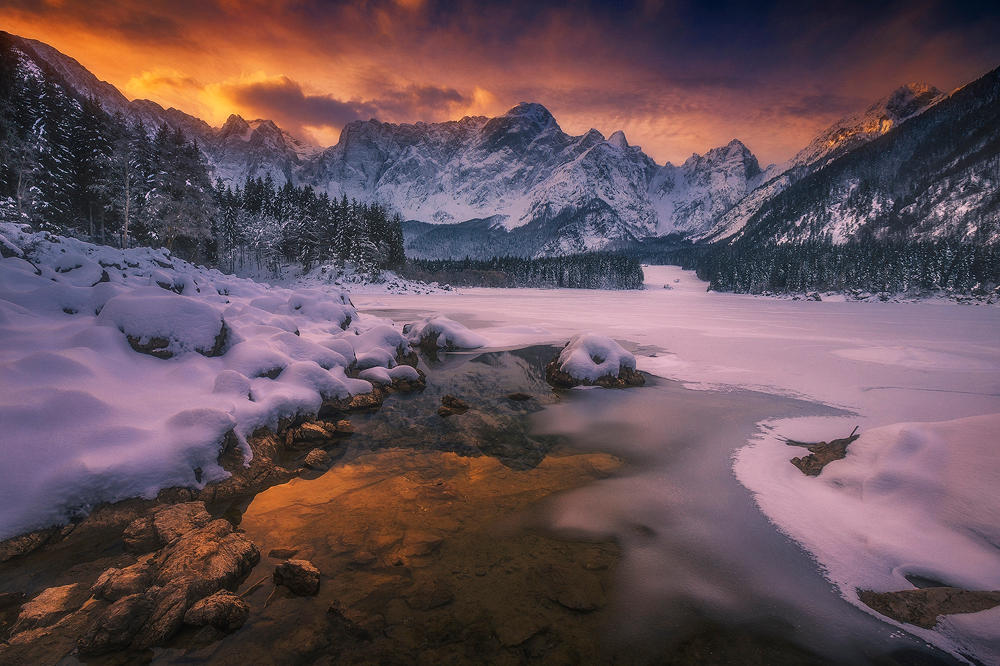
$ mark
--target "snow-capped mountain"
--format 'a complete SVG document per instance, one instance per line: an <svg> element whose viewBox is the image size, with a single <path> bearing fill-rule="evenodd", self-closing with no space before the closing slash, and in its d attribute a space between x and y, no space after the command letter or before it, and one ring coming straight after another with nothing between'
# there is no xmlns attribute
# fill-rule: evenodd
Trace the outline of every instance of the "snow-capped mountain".
<svg viewBox="0 0 1000 666"><path fill-rule="evenodd" d="M658 215L657 233L661 235L674 232L699 233L709 230L721 216L760 184L766 173L761 170L756 158L744 144L735 139L727 145L710 150L704 156L694 155L678 167L668 164L658 170L649 186L649 195Z"/></svg>
<svg viewBox="0 0 1000 666"><path fill-rule="evenodd" d="M595 129L575 137L563 131L551 113L539 103L521 103L495 119L480 116L439 123L391 124L372 119L347 124L337 144L324 150L293 137L268 119L246 120L234 114L219 129L176 109L165 109L150 100L129 101L111 85L101 81L73 59L42 43L3 34L20 54L23 67L44 67L82 96L96 100L106 111L155 127L165 122L197 140L215 177L238 185L248 177L269 176L277 183L307 184L332 195L385 204L403 215L409 256L443 257L564 254L626 245L646 238L678 233L701 243L753 237L777 240L803 236L852 237L855 231L889 214L925 227L929 233L968 237L974 233L971 214L995 203L997 188L991 165L998 149L992 144L972 141L989 125L991 107L971 98L960 108L950 100L968 98L973 84L947 97L930 85L908 84L856 114L831 125L788 162L763 169L751 151L737 139L677 165L659 165L618 131L606 138ZM901 163L866 146L897 146L890 137L907 136L899 150L916 141L929 156L934 145L947 145L958 126L967 128L966 144L955 145L946 162L936 157L925 163ZM896 174L896 185L885 185L864 166L877 163ZM948 102L952 119L927 125L925 119ZM899 190L901 181L909 182L911 190Z"/></svg>
<svg viewBox="0 0 1000 666"><path fill-rule="evenodd" d="M933 86L910 82L876 102L863 112L849 116L829 126L785 164L772 166L761 183L717 218L716 224L693 233L694 237L704 240L717 240L730 237L739 232L762 206L794 183L829 164L838 158L864 145L930 108L944 98L944 94Z"/></svg>
<svg viewBox="0 0 1000 666"><path fill-rule="evenodd" d="M880 137L845 154L765 200L733 239L756 246L795 241L829 238L836 243L866 238L912 240L947 239L981 244L1000 241L1000 68L965 86Z"/></svg>

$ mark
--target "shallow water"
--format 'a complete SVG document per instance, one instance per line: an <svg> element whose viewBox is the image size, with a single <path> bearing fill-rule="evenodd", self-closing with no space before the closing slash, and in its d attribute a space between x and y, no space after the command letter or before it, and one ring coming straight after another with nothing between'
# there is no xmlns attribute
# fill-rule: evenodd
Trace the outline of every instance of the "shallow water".
<svg viewBox="0 0 1000 666"><path fill-rule="evenodd" d="M358 432L331 452L340 458L329 471L270 489L254 498L240 523L265 556L243 587L269 576L277 559L266 557L271 548L290 548L319 567L325 577L318 597L297 599L272 588L269 580L247 596L254 610L246 627L220 641L193 632L156 656L164 663L208 659L221 663L422 662L486 661L728 663L931 663L945 658L842 600L807 555L768 523L731 472L731 456L763 418L830 413L829 407L750 391L694 391L658 378L640 389L551 391L543 380L543 366L557 351L547 346L508 352L449 355L423 364L429 375L424 393L390 396L380 411L351 417ZM442 419L435 410L448 392L469 402L470 412ZM533 395L522 403L505 397L515 390Z"/></svg>

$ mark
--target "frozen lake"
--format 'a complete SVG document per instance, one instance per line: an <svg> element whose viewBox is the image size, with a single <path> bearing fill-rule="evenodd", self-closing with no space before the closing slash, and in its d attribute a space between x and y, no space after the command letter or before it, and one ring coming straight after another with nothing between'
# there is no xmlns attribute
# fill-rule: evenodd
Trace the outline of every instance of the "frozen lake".
<svg viewBox="0 0 1000 666"><path fill-rule="evenodd" d="M858 585L886 591L908 588L907 575L934 574L933 579L987 589L1000 587L1000 528L993 512L1000 485L1000 452L978 444L983 432L1000 426L1000 309L938 302L886 303L796 301L711 293L692 274L675 267L645 267L646 290L629 292L519 289L467 289L445 294L352 296L360 311L404 322L434 312L455 319L486 336L497 348L563 343L573 334L588 330L613 337L636 353L640 369L699 390L754 390L772 397L796 398L827 407L826 413L790 414L778 407L742 414L752 424L714 425L693 440L710 439L704 458L688 450L680 459L695 461L686 478L695 478L703 466L731 466L730 457L738 448L736 474L780 529L808 548L842 596L864 610L853 590ZM546 413L598 449L641 460L643 472L580 490L555 521L621 539L622 514L644 511L666 531L677 528L676 462L679 432L690 432L688 422L678 430L670 425L679 418L667 397L634 397L585 398L588 408L566 416L563 404ZM633 609L656 627L658 614L684 585L713 576L679 575L674 583L661 583L675 563L677 543L665 537L655 546L625 547L624 589L659 589ZM899 626L945 648L991 660L997 653L1000 613L996 610L949 617L931 631ZM857 453L844 460L837 485L803 476L785 461L797 454L776 440L776 434L812 442L845 436L857 424L863 431ZM698 492L681 494L708 513L698 519L705 525L731 514L730 493L750 495L731 477L732 487L722 492L712 483L712 502L700 503ZM818 521L815 512L836 514L849 501L851 517ZM768 565L764 554L750 550L737 559ZM735 588L720 583L718 603L724 606ZM801 591L790 591L781 603L802 604ZM896 543L880 544L880 532L898 537ZM709 558L731 574L737 567ZM720 420L734 413L732 406L717 413ZM581 506L599 507L599 512L583 512ZM687 534L697 522L683 521ZM765 574L756 582L774 584Z"/></svg>

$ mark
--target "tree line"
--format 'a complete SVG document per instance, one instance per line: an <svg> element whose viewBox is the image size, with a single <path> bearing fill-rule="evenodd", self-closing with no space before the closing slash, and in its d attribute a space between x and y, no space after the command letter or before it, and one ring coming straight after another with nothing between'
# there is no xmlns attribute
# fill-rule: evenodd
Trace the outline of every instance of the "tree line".
<svg viewBox="0 0 1000 666"><path fill-rule="evenodd" d="M199 144L165 123L155 128L104 111L96 101L79 96L43 64L25 63L7 39L0 36L0 219L29 222L34 228L124 247L137 246L165 247L187 259L235 271L253 264L276 273L283 263L297 263L306 270L323 261L352 261L366 274L401 264L405 260L400 220L381 205L331 199L307 186L276 185L271 178L249 178L238 187L210 181L209 168Z"/></svg>
<svg viewBox="0 0 1000 666"><path fill-rule="evenodd" d="M269 174L263 178L248 178L243 186L234 188L217 181L215 193L219 208L216 255L221 269L232 271L245 270L250 264L276 273L285 262L297 264L307 271L319 263L332 260L353 262L358 271L372 275L384 268L399 268L405 260L401 219L382 205L361 203L346 198L331 199L325 191L317 194L311 186L296 187L287 182L278 188Z"/></svg>
<svg viewBox="0 0 1000 666"><path fill-rule="evenodd" d="M443 282L458 286L571 288L624 290L642 288L643 274L639 260L626 255L611 253L587 253L574 255L538 258L507 256L488 259L432 260L410 260L403 275L414 279Z"/></svg>
<svg viewBox="0 0 1000 666"><path fill-rule="evenodd" d="M857 292L926 295L935 293L985 295L994 293L1000 283L1000 245L962 243L956 240L912 241L872 239L841 244L820 240L761 246L739 243L708 248L691 247L671 253L671 259L686 268L695 269L700 279L708 281L711 290L753 294L772 293L802 293L810 291Z"/></svg>

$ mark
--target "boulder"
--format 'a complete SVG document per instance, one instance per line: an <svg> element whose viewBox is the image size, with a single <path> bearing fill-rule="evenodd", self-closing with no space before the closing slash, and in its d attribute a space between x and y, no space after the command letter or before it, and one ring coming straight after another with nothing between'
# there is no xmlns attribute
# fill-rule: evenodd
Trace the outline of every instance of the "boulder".
<svg viewBox="0 0 1000 666"><path fill-rule="evenodd" d="M79 582L67 585L47 588L23 605L11 633L15 634L24 631L52 625L66 614L79 608L88 596L86 589Z"/></svg>
<svg viewBox="0 0 1000 666"><path fill-rule="evenodd" d="M294 594L301 596L311 596L317 594L320 586L320 572L312 563L306 560L287 560L276 567L273 576L274 584L286 587Z"/></svg>
<svg viewBox="0 0 1000 666"><path fill-rule="evenodd" d="M248 620L250 608L246 601L229 591L222 590L200 600L190 607L184 615L183 620L186 624L197 626L210 625L224 632L234 631L242 626Z"/></svg>

